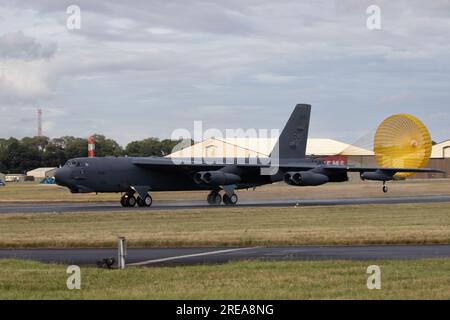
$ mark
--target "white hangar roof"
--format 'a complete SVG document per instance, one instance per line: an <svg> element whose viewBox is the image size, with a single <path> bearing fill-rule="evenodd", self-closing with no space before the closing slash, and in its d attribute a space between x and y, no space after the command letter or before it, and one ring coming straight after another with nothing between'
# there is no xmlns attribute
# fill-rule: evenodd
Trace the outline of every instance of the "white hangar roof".
<svg viewBox="0 0 450 320"><path fill-rule="evenodd" d="M220 157L225 155L221 154L229 150L237 149L250 151L251 153L260 157L268 157L278 139L246 138L231 138L226 139L218 138L210 138L204 141L194 144L194 145L177 152L171 154L170 157L184 157L197 156L201 157L205 149L213 147L220 149L215 156ZM358 147L331 139L316 139L312 138L308 139L307 150L307 155L325 156L330 155L364 156L372 156L374 155L373 151Z"/></svg>

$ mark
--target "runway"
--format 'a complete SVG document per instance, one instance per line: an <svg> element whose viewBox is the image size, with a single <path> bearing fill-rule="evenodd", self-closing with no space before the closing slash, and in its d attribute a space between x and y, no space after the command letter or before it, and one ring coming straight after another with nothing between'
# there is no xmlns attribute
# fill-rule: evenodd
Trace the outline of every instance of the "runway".
<svg viewBox="0 0 450 320"><path fill-rule="evenodd" d="M132 211L176 210L187 209L201 209L212 208L202 201L159 202L155 202L151 208L122 208L118 202L77 203L71 202L61 202L11 203L0 203L0 214L11 213L45 213L92 212ZM289 207L300 206L304 207L319 206L361 205L380 204L405 204L450 202L450 196L416 196L412 197L390 197L370 198L336 199L304 200L295 199L289 200L240 201L236 207ZM219 208L230 208L226 206L219 206Z"/></svg>
<svg viewBox="0 0 450 320"><path fill-rule="evenodd" d="M127 250L127 264L137 266L171 266L184 265L215 264L241 260L284 261L348 260L407 260L437 258L450 258L450 245L394 245L390 246L311 246L281 247L223 248L132 248ZM58 263L68 265L96 265L96 262L106 258L117 257L117 250L113 249L0 249L0 259L8 259L12 258L29 259L44 262Z"/></svg>

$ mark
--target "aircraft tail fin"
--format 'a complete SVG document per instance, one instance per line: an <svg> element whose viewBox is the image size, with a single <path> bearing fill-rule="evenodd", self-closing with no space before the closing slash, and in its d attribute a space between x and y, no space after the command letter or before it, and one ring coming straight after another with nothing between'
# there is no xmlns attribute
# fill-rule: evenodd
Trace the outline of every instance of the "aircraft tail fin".
<svg viewBox="0 0 450 320"><path fill-rule="evenodd" d="M291 115L276 144L272 152L271 157L277 157L281 161L285 160L304 159L306 155L306 150L308 137L311 112L311 105L303 104L298 104Z"/></svg>

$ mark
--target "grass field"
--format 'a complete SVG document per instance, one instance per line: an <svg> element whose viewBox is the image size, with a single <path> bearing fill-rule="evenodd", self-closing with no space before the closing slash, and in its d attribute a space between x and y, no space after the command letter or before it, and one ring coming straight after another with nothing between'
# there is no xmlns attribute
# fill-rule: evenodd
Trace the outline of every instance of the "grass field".
<svg viewBox="0 0 450 320"><path fill-rule="evenodd" d="M286 185L282 183L260 187L255 190L241 190L237 192L241 200L300 199L333 199L368 197L386 197L432 195L450 195L450 180L409 180L389 183L390 193L386 195L381 192L381 184L374 182L360 182L329 184L318 187L294 187ZM120 194L71 194L67 188L60 187L53 185L42 185L35 183L8 183L6 187L0 187L0 202L33 202L42 201L47 202L51 201L58 202L78 202L119 201ZM198 192L161 192L152 194L155 202L197 200L206 201L207 192L202 191Z"/></svg>
<svg viewBox="0 0 450 320"><path fill-rule="evenodd" d="M113 247L118 236L126 236L130 246L164 247L201 246L264 246L287 245L336 245L365 244L401 244L450 243L450 202L436 204L340 206L334 207L248 208L237 207L224 209L218 208L180 210L172 211L129 211L109 213L96 212L32 214L0 214L0 247Z"/></svg>
<svg viewBox="0 0 450 320"><path fill-rule="evenodd" d="M236 262L220 265L211 265L165 268L129 268L125 270L109 270L90 268L81 268L81 290L68 290L66 286L67 275L65 266L15 260L0 260L0 299L255 299L259 300L266 299L450 299L450 259L437 260L355 262L351 261L293 262ZM368 276L367 267L374 264L381 267L381 290L368 290L366 285Z"/></svg>
<svg viewBox="0 0 450 320"><path fill-rule="evenodd" d="M174 210L64 213L20 214L0 214L0 247L115 247L117 236L126 236L131 247L234 246L400 244L450 243L450 203L431 204L370 205L358 206L266 208L217 208ZM131 268L121 271L82 267L82 290L71 291L66 288L66 266L18 260L0 260L0 299L264 299L450 299L450 259L406 261L325 261L307 262L303 261L281 262L246 261L215 265L172 267ZM379 183L351 183L311 188L294 188L282 185L267 186L254 191L239 191L240 199L300 199L382 197ZM73 195L63 188L24 183L0 188L0 202L21 201L25 202L42 201L116 201L119 195ZM390 196L433 195L450 194L450 181L416 182L392 183ZM154 193L154 201L193 200L204 200L205 192ZM368 290L366 268L374 263L382 268L382 290Z"/></svg>

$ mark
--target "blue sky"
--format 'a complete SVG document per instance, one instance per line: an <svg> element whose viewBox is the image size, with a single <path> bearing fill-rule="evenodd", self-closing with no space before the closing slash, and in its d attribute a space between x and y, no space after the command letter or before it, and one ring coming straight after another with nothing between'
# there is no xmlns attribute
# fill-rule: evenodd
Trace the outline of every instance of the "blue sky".
<svg viewBox="0 0 450 320"><path fill-rule="evenodd" d="M100 132L124 144L150 136L166 138L177 128L192 129L194 120L204 120L204 127L225 128L281 128L297 102L313 104L311 136L354 142L368 134L387 116L401 112L411 113L424 121L437 141L450 139L450 1L381 1L349 0L327 1L115 1L14 1L0 0L0 137L35 135L36 129L36 107L44 108L44 130L46 135L53 137L65 135L86 136ZM81 30L66 29L66 7L76 3L81 9ZM366 8L374 3L381 8L381 30L369 30L366 26Z"/></svg>

